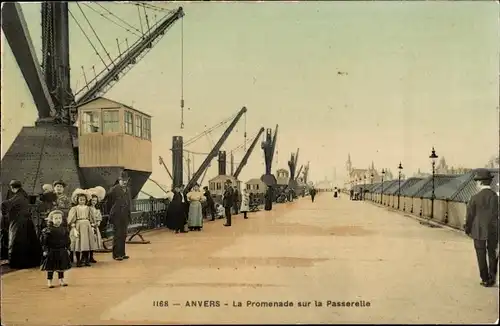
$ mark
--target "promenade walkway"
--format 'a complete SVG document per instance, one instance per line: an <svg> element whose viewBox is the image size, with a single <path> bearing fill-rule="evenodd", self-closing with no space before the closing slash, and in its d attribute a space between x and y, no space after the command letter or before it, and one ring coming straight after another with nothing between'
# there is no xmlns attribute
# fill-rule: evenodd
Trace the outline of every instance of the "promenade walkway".
<svg viewBox="0 0 500 326"><path fill-rule="evenodd" d="M407 216L362 201L350 201L345 196L335 200L329 192L318 196L314 204L307 197L294 203L276 205L272 212L258 211L245 220L240 215L234 218L233 227L224 229L222 220L207 224L203 232L175 235L167 231L157 231L146 234L151 245L127 245L130 261L114 262L109 254L97 254L98 263L90 268L71 269L68 273L69 288L46 289L45 273L34 270L17 271L2 276L2 322L7 325L113 324L216 323L492 323L498 319L498 287L484 288L480 286L472 241L458 232L444 228L430 228ZM294 307L263 307L263 302L292 302ZM355 307L337 307L343 301L350 302ZM160 307L160 301L168 301L168 307Z"/></svg>

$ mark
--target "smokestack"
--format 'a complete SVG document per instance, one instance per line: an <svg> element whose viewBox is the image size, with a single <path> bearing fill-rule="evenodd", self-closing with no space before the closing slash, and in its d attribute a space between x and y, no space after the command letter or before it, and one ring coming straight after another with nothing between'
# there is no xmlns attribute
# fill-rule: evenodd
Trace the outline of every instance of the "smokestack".
<svg viewBox="0 0 500 326"><path fill-rule="evenodd" d="M226 152L224 151L219 151L218 161L219 165L219 175L226 175Z"/></svg>

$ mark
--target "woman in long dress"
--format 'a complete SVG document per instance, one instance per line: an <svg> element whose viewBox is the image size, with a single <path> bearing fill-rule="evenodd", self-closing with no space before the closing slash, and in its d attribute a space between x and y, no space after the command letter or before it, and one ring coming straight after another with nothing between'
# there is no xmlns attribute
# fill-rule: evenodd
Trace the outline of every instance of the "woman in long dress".
<svg viewBox="0 0 500 326"><path fill-rule="evenodd" d="M191 191L187 194L187 198L189 202L189 207L188 224L189 230L201 231L203 224L203 219L202 204L206 199L202 192L200 192L199 185L195 185Z"/></svg>
<svg viewBox="0 0 500 326"><path fill-rule="evenodd" d="M172 230L176 233L185 233L184 229L185 221L186 220L184 203L182 201L182 196L180 192L180 188L176 187L173 191L168 194L167 193L167 197L170 201L169 205L167 209L167 224L168 228Z"/></svg>
<svg viewBox="0 0 500 326"><path fill-rule="evenodd" d="M247 214L249 212L250 208L249 209L250 203L250 197L248 192L247 189L244 188L242 192L242 194L240 210L244 215L244 219L248 219Z"/></svg>
<svg viewBox="0 0 500 326"><path fill-rule="evenodd" d="M1 203L2 216L8 219L9 227L8 256L9 262L9 266L14 269L23 269L36 267L40 266L42 254L42 250L31 216L29 200L28 195L22 187L21 181L14 180L9 183L10 189L10 193L7 200Z"/></svg>

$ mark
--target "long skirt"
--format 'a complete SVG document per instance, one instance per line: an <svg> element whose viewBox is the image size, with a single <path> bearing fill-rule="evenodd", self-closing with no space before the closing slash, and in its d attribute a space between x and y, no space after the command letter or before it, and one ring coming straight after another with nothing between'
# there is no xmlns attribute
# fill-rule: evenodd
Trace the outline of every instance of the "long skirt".
<svg viewBox="0 0 500 326"><path fill-rule="evenodd" d="M41 271L65 271L71 268L71 263L68 251L64 248L59 249L49 249L47 256L43 259L41 267Z"/></svg>
<svg viewBox="0 0 500 326"><path fill-rule="evenodd" d="M37 236L33 222L27 218L19 218L19 219L12 221L9 226L9 248L8 250L9 266L14 269L18 269L31 268L40 266L42 253L41 245Z"/></svg>
<svg viewBox="0 0 500 326"><path fill-rule="evenodd" d="M95 239L97 247L97 250L103 250L104 248L103 242L100 230L97 226L96 228L94 228Z"/></svg>
<svg viewBox="0 0 500 326"><path fill-rule="evenodd" d="M190 203L189 210L188 223L188 227L202 227L203 225L203 221L202 206L200 202L198 201L191 201Z"/></svg>
<svg viewBox="0 0 500 326"><path fill-rule="evenodd" d="M186 221L184 204L181 202L171 202L168 207L167 212L167 225L169 229L174 230L180 231L184 230L185 221Z"/></svg>
<svg viewBox="0 0 500 326"><path fill-rule="evenodd" d="M78 238L73 237L71 245L71 250L77 252L90 251L98 249L96 238L94 231L89 220L78 220L75 227L78 232Z"/></svg>

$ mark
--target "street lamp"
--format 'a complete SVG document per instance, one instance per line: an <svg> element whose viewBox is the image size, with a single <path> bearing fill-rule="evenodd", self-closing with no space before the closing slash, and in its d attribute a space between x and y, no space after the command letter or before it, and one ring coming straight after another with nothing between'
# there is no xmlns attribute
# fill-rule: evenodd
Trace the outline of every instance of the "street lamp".
<svg viewBox="0 0 500 326"><path fill-rule="evenodd" d="M431 159L432 169L432 185L431 204L431 213L430 217L432 220L434 213L434 209L435 189L435 167L438 156L435 151L434 146L432 149L431 155L428 157Z"/></svg>
<svg viewBox="0 0 500 326"><path fill-rule="evenodd" d="M365 198L366 188L366 178L367 180L366 173L363 178L364 182L363 180L363 185L362 200L366 199Z"/></svg>
<svg viewBox="0 0 500 326"><path fill-rule="evenodd" d="M398 168L398 201L397 208L399 211L400 205L400 199L401 181L401 174L403 169L402 164L400 161Z"/></svg>
<svg viewBox="0 0 500 326"><path fill-rule="evenodd" d="M383 206L383 196L384 190L383 186L385 173L386 173L384 169L382 169L381 174L382 175L381 178L381 203Z"/></svg>

